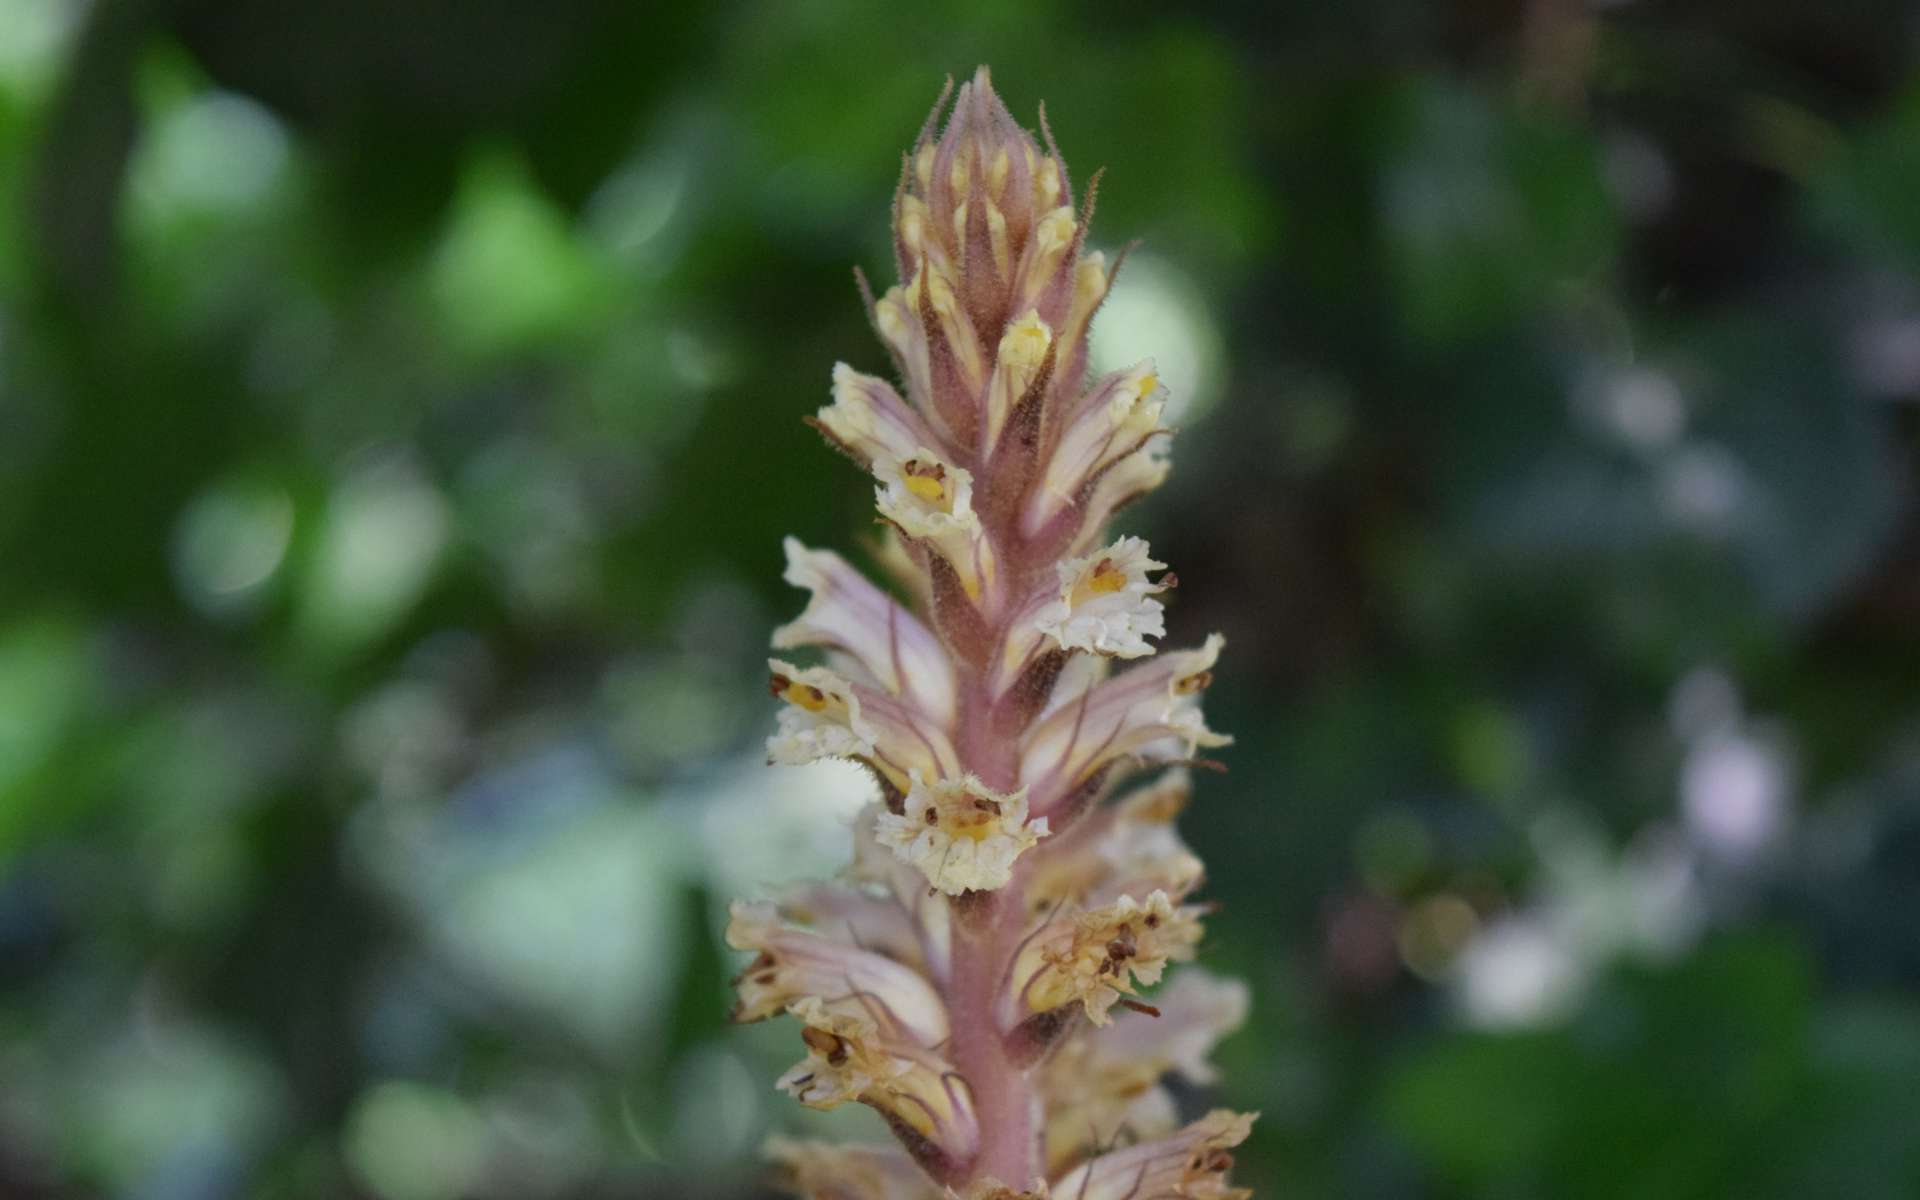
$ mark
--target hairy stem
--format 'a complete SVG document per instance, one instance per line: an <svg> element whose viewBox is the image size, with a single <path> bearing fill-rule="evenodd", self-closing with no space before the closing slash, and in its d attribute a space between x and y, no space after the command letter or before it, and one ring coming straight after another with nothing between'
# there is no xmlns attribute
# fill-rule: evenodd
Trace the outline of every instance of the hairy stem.
<svg viewBox="0 0 1920 1200"><path fill-rule="evenodd" d="M948 1000L952 1024L951 1058L971 1090L980 1130L980 1149L969 1173L970 1180L992 1178L1013 1188L1025 1187L1036 1172L1033 1096L1025 1071L1011 1060L997 1009L1012 956L1020 940L1024 902L1023 872L1016 871L1013 883L997 891L967 895L967 912L956 911ZM977 680L968 689L959 714L959 750L968 767L993 789L1012 790L1018 783L1017 739L994 731L992 706L983 684ZM1003 627L994 629L996 651L1006 632Z"/></svg>
<svg viewBox="0 0 1920 1200"><path fill-rule="evenodd" d="M972 1092L981 1137L979 1153L969 1173L971 1179L994 1178L1009 1186L1024 1187L1034 1175L1033 1097L1025 1072L1010 1059L995 1010L1008 958L1019 935L1020 889L1018 883L979 898L984 909L956 927L948 1001L953 1024L952 1059Z"/></svg>

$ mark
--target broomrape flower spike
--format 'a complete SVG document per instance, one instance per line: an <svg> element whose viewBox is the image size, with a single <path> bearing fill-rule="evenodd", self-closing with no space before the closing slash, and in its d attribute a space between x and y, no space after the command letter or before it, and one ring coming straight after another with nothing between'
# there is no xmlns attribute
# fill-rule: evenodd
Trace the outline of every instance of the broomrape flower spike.
<svg viewBox="0 0 1920 1200"><path fill-rule="evenodd" d="M1154 993L1170 966L1194 958L1208 906L1191 901L1204 869L1175 830L1199 752L1231 741L1207 727L1200 708L1224 639L1160 654L1165 594L1176 582L1139 537L1107 537L1113 512L1165 480L1171 432L1160 423L1167 395L1152 362L1089 381L1086 333L1113 280L1105 258L1085 248L1093 188L1079 202L1043 117L1039 142L1006 111L983 69L960 88L940 130L944 97L908 154L892 214L898 283L876 298L861 285L899 384L837 364L829 402L809 422L872 476L883 561L912 603L902 603L838 555L787 539L785 579L809 595L803 612L773 633L773 649L818 662L769 661L770 692L782 704L769 762L852 761L871 771L880 793L855 826L853 862L841 882L807 885L772 903L736 903L727 941L752 957L736 980L735 1020L792 1019L804 1054L778 1085L809 1108L858 1103L878 1112L894 1141L850 1146L778 1139L767 1148L792 1193L815 1200L1215 1200L1249 1195L1226 1179L1253 1117L1219 1110L1182 1126L1166 1077L1210 1083L1212 1047L1245 1018L1245 989L1184 966Z"/></svg>

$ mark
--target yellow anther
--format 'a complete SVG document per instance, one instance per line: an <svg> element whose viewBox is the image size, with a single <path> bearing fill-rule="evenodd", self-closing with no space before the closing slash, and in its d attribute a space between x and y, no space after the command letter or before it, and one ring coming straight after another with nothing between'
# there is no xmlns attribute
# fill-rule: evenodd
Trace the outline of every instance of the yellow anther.
<svg viewBox="0 0 1920 1200"><path fill-rule="evenodd" d="M836 699L819 687L804 683L776 673L770 677L770 692L774 697L815 713L824 712Z"/></svg>
<svg viewBox="0 0 1920 1200"><path fill-rule="evenodd" d="M999 197L1004 189L1005 183L1010 166L1010 161L1007 148L1003 145L996 154L988 170L987 178L989 190L994 197Z"/></svg>
<svg viewBox="0 0 1920 1200"><path fill-rule="evenodd" d="M1088 590L1096 595L1110 594L1121 590L1126 585L1126 577L1124 573L1112 567L1110 560L1104 560L1087 582Z"/></svg>
<svg viewBox="0 0 1920 1200"><path fill-rule="evenodd" d="M912 494L924 502L945 508L949 502L945 469L938 464L924 464L916 459L903 463L901 470L903 484Z"/></svg>
<svg viewBox="0 0 1920 1200"><path fill-rule="evenodd" d="M828 707L829 697L825 692L813 686L796 683L786 688L785 699L809 711L816 712L824 711Z"/></svg>
<svg viewBox="0 0 1920 1200"><path fill-rule="evenodd" d="M1071 598L1072 604L1081 604L1100 596L1112 594L1123 590L1128 581L1126 573L1116 567L1111 558L1101 558L1092 569L1081 576Z"/></svg>
<svg viewBox="0 0 1920 1200"><path fill-rule="evenodd" d="M930 477L909 475L904 478L905 487L917 497L929 503L939 504L945 501L945 488L941 482Z"/></svg>

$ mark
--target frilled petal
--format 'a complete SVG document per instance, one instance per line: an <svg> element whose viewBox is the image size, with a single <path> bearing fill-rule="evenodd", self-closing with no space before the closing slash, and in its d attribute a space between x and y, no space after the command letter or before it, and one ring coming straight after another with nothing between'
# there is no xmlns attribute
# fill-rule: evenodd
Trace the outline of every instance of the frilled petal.
<svg viewBox="0 0 1920 1200"><path fill-rule="evenodd" d="M770 694L789 705L779 713L779 730L767 743L770 761L787 765L800 765L828 757L867 758L875 753L876 732L872 724L863 718L860 699L850 681L824 668L800 668L778 660L770 660Z"/></svg>
<svg viewBox="0 0 1920 1200"><path fill-rule="evenodd" d="M778 1137L768 1140L764 1153L780 1170L779 1186L801 1200L935 1200L937 1193L924 1174L902 1150L895 1146L865 1145L804 1141Z"/></svg>
<svg viewBox="0 0 1920 1200"><path fill-rule="evenodd" d="M1158 983L1168 962L1190 960L1201 935L1200 906L1178 905L1164 892L1156 891L1142 901L1126 895L1113 904L1051 921L1024 951L1016 974L1023 980L1018 999L1028 1011L1038 1013L1078 1002L1095 1026L1111 1021L1110 1010L1123 996L1136 994L1137 986Z"/></svg>
<svg viewBox="0 0 1920 1200"><path fill-rule="evenodd" d="M827 757L844 757L868 763L894 788L904 793L914 771L932 774L957 770L957 760L945 731L912 706L901 703L880 690L860 685L826 668L801 668L778 659L769 659L770 692L788 705L780 712L778 732L767 742L769 761L793 766Z"/></svg>
<svg viewBox="0 0 1920 1200"><path fill-rule="evenodd" d="M877 840L920 871L934 888L953 896L969 890L989 891L1003 887L1010 881L1015 860L1049 832L1045 819L1028 820L1025 791L1004 795L986 787L977 777L969 776L928 782L916 776L899 815L885 811L878 817Z"/></svg>
<svg viewBox="0 0 1920 1200"><path fill-rule="evenodd" d="M1232 1187L1226 1178L1234 1163L1231 1149L1246 1140L1255 1116L1218 1109L1171 1136L1108 1153L1081 1165L1053 1184L1053 1195L1084 1200L1243 1200L1252 1194L1250 1190Z"/></svg>
<svg viewBox="0 0 1920 1200"><path fill-rule="evenodd" d="M812 593L801 616L773 633L772 644L776 650L819 645L850 655L868 677L893 696L914 706L930 722L943 727L952 721L955 698L954 670L943 646L926 626L834 552L809 550L791 536L783 543L787 560L785 581Z"/></svg>
<svg viewBox="0 0 1920 1200"><path fill-rule="evenodd" d="M755 953L755 958L735 979L738 998L734 1019L748 1023L777 1015L804 998L818 998L829 1012L864 1016L890 1039L934 1047L948 1036L948 1016L940 996L919 971L861 947L784 924L773 905L734 902L726 935L731 948Z"/></svg>
<svg viewBox="0 0 1920 1200"><path fill-rule="evenodd" d="M1036 627L1061 649L1086 651L1123 658L1143 657L1155 651L1146 638L1164 636L1163 605L1154 597L1166 587L1150 578L1150 573L1164 570L1166 565L1150 558L1145 540L1127 535L1103 551L1084 557L1067 559L1058 564L1059 594L1035 616Z"/></svg>
<svg viewBox="0 0 1920 1200"><path fill-rule="evenodd" d="M1023 752L1022 779L1050 804L1054 798L1107 765L1125 757L1143 763L1190 760L1200 748L1230 744L1231 737L1207 729L1200 711L1200 695L1212 680L1211 669L1225 643L1218 634L1210 636L1199 650L1164 653L1109 678L1083 677L1072 682L1079 689L1059 688L1052 706L1029 733Z"/></svg>

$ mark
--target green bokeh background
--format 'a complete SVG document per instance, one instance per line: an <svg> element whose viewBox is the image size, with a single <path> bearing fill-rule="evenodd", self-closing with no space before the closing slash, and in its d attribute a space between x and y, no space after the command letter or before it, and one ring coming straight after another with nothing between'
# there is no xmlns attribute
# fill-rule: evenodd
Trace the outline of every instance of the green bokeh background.
<svg viewBox="0 0 1920 1200"><path fill-rule="evenodd" d="M1208 962L1253 982L1254 1019L1222 1048L1222 1086L1184 1100L1262 1110L1238 1174L1270 1198L1551 1200L1920 1196L1920 292L1920 10L1888 0L1478 0L1263 4L1024 3L637 5L618 0L0 0L0 1196L740 1199L763 1194L754 1149L771 1130L824 1129L771 1090L792 1030L726 1025L725 897L835 865L846 778L761 767L763 638L799 601L778 579L780 536L849 547L868 530L867 487L803 427L838 359L880 368L848 271L887 272L886 210L899 159L944 77L985 62L1021 117L1046 111L1078 178L1104 165L1096 242L1141 240L1095 347L1114 366L1152 353L1185 405L1173 482L1127 518L1181 574L1174 636L1229 635L1209 718L1240 739L1187 818L1219 901Z"/></svg>

